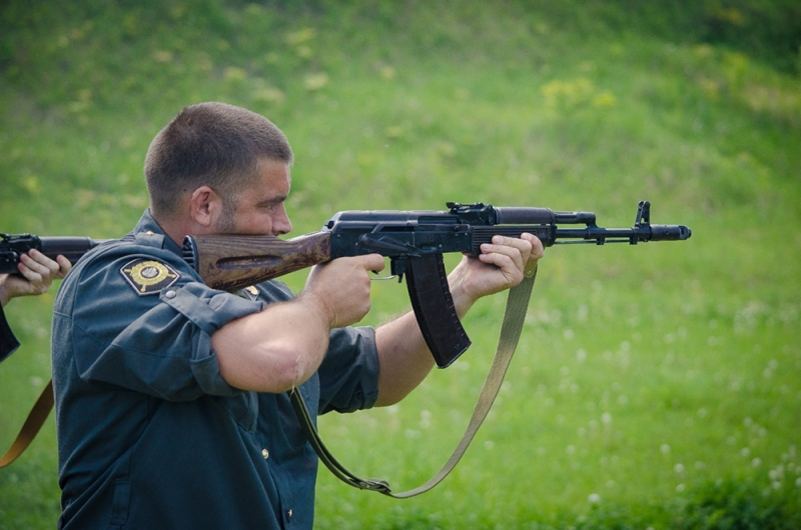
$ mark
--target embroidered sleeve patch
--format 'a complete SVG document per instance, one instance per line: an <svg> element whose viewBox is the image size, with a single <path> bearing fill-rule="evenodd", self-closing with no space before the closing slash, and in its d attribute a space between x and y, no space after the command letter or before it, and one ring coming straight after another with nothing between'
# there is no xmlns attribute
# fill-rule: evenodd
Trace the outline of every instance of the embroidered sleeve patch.
<svg viewBox="0 0 801 530"><path fill-rule="evenodd" d="M158 261L141 258L138 258L130 262L121 268L120 272L134 289L140 296L152 294L156 294L163 289L172 285L179 279L180 275L174 269L167 265Z"/></svg>

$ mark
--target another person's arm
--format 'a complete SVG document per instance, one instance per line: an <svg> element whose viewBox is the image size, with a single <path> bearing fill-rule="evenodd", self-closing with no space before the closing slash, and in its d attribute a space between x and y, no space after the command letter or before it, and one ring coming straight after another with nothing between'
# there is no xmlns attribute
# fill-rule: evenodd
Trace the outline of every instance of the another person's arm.
<svg viewBox="0 0 801 530"><path fill-rule="evenodd" d="M47 291L53 279L62 279L71 268L71 263L63 256L58 256L56 262L33 248L28 254L22 255L18 267L21 276L13 274L0 274L0 361L15 351L20 344L9 326L2 308L13 298L21 296L42 294Z"/></svg>
<svg viewBox="0 0 801 530"><path fill-rule="evenodd" d="M37 250L31 249L28 254L23 254L18 265L20 275L12 274L0 274L0 305L4 306L13 298L21 296L38 295L45 293L49 288L54 279L62 279L72 267L71 263L63 256L58 256L56 261L49 258Z"/></svg>

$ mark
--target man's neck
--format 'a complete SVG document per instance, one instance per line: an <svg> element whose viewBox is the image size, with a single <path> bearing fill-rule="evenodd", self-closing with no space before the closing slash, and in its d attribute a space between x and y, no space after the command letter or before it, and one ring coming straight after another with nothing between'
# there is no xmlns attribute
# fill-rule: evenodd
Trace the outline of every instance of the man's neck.
<svg viewBox="0 0 801 530"><path fill-rule="evenodd" d="M180 247L183 245L183 241L185 236L192 233L191 227L187 223L180 220L163 219L153 215L154 220L155 220L170 239Z"/></svg>

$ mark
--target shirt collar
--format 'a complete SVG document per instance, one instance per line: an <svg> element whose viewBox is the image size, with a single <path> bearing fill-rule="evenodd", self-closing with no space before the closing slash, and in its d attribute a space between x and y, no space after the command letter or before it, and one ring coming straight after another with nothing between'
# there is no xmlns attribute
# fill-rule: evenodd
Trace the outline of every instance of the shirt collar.
<svg viewBox="0 0 801 530"><path fill-rule="evenodd" d="M182 248L169 237L163 229L153 217L149 208L145 210L145 211L134 229L133 235L150 232L164 236L163 237L162 249L163 248L170 251L182 257Z"/></svg>

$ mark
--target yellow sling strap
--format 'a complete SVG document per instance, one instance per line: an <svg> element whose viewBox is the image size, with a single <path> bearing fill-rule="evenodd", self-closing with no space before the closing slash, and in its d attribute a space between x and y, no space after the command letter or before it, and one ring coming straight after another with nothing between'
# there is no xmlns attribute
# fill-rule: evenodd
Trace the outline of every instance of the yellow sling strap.
<svg viewBox="0 0 801 530"><path fill-rule="evenodd" d="M517 346L524 322L530 296L536 274L535 270L526 270L526 276L519 285L511 289L509 293L496 353L464 435L443 467L429 481L418 487L408 491L396 493L392 491L389 484L384 480L359 478L338 462L324 445L310 415L300 392L293 389L290 393L291 402L308 439L321 461L337 478L356 488L378 492L394 498L409 498L430 490L442 481L459 462L489 412L501 386Z"/></svg>
<svg viewBox="0 0 801 530"><path fill-rule="evenodd" d="M41 428L48 416L54 404L54 397L51 379L40 395L24 423L19 433L9 449L0 459L0 468L6 467L22 454L32 441Z"/></svg>

